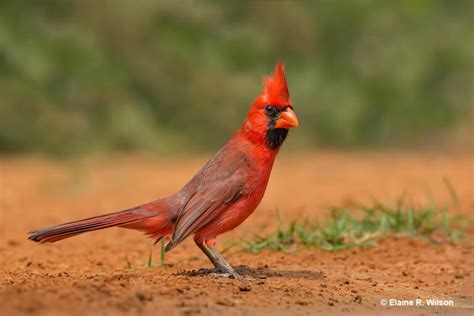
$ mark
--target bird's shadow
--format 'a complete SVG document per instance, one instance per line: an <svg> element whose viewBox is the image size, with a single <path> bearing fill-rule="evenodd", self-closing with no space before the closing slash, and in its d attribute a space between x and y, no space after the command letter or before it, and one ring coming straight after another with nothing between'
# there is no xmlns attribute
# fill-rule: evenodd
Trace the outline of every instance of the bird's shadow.
<svg viewBox="0 0 474 316"><path fill-rule="evenodd" d="M260 268L254 268L247 266L239 266L234 268L237 273L245 277L255 279L278 278L303 279L316 280L323 279L324 277L323 273L321 272L306 270L284 270L278 269ZM214 276L216 275L216 269L198 269L200 270L195 270L179 272L178 275L181 275L191 277L206 277L211 275Z"/></svg>

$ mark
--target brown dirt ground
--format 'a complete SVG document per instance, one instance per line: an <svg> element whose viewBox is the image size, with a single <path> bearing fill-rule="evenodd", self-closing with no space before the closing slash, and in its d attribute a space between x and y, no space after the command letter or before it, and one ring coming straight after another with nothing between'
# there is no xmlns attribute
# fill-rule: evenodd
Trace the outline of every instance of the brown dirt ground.
<svg viewBox="0 0 474 316"><path fill-rule="evenodd" d="M227 254L229 261L236 266L243 266L255 280L245 281L192 275L188 271L211 266L190 240L166 255L166 267L126 269L125 255L136 266L144 266L151 248L156 259L160 249L136 231L112 229L84 235L55 244L39 245L26 240L26 232L33 229L129 207L176 191L206 161L205 157L160 159L141 156L129 156L105 159L62 161L27 158L0 158L1 174L0 315L162 315L199 314L203 315L298 314L391 314L449 314L470 315L474 314L474 243L472 238L459 245L432 245L419 240L397 239L387 240L372 248L334 252L312 249L291 253L266 252L255 255L233 248ZM356 153L326 152L282 156L278 159L264 200L253 216L238 229L221 237L220 248L228 241L276 227L276 210L285 218L291 219L299 216L322 217L327 215L326 208L331 205L340 205L352 200L367 202L374 198L391 203L405 191L422 204L432 197L439 204L449 204L450 196L441 180L446 176L456 189L461 203L459 212L472 218L474 213L474 170L472 153L408 153L378 152ZM380 299L399 299L436 298L453 300L456 307L440 308L381 307Z"/></svg>

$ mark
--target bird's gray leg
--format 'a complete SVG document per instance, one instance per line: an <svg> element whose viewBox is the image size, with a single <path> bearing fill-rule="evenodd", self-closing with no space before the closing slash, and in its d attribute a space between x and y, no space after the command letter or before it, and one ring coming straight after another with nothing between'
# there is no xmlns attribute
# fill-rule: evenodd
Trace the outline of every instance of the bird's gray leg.
<svg viewBox="0 0 474 316"><path fill-rule="evenodd" d="M220 265L224 271L226 273L230 276L234 278L242 278L242 276L230 265L222 254L214 247L207 247L207 249L210 253L217 261Z"/></svg>
<svg viewBox="0 0 474 316"><path fill-rule="evenodd" d="M211 253L208 249L203 240L197 239L195 238L194 240L196 244L201 250L208 258L218 271L222 271L223 272L225 271L223 267L221 265Z"/></svg>
<svg viewBox="0 0 474 316"><path fill-rule="evenodd" d="M242 276L236 272L236 270L231 266L220 252L214 247L210 247L206 245L204 241L195 238L195 241L198 246L206 255L213 264L218 272L223 273L222 277L223 276L227 276L235 278L242 278Z"/></svg>

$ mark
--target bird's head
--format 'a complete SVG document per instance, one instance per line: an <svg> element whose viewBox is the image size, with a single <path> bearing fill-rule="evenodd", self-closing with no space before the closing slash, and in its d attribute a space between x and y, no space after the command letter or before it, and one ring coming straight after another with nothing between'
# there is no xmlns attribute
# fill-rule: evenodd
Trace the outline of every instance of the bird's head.
<svg viewBox="0 0 474 316"><path fill-rule="evenodd" d="M244 126L246 132L253 140L263 142L272 149L278 148L286 138L289 128L297 127L299 124L290 99L288 88L285 76L285 68L283 62L277 62L273 75L264 77L264 89L254 102L248 112Z"/></svg>

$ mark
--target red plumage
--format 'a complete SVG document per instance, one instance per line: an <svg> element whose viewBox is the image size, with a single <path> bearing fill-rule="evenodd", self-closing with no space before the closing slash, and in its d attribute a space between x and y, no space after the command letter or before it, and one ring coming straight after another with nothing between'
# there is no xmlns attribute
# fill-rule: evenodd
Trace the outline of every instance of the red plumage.
<svg viewBox="0 0 474 316"><path fill-rule="evenodd" d="M165 250L169 251L193 233L195 242L208 257L219 272L224 272L235 277L239 276L214 246L216 237L240 225L257 207L264 195L275 158L282 143L285 139L289 128L299 126L290 100L283 63L277 62L273 75L264 78L264 90L253 103L243 123L230 139L183 188L174 195L123 211L81 220L31 232L29 239L39 242L53 242L87 232L115 226L139 230L158 240L165 236L170 238Z"/></svg>
<svg viewBox="0 0 474 316"><path fill-rule="evenodd" d="M273 76L266 76L264 79L264 90L262 94L264 104L266 99L268 103L277 104L283 106L291 104L287 83L285 75L285 70L283 62L277 62Z"/></svg>

